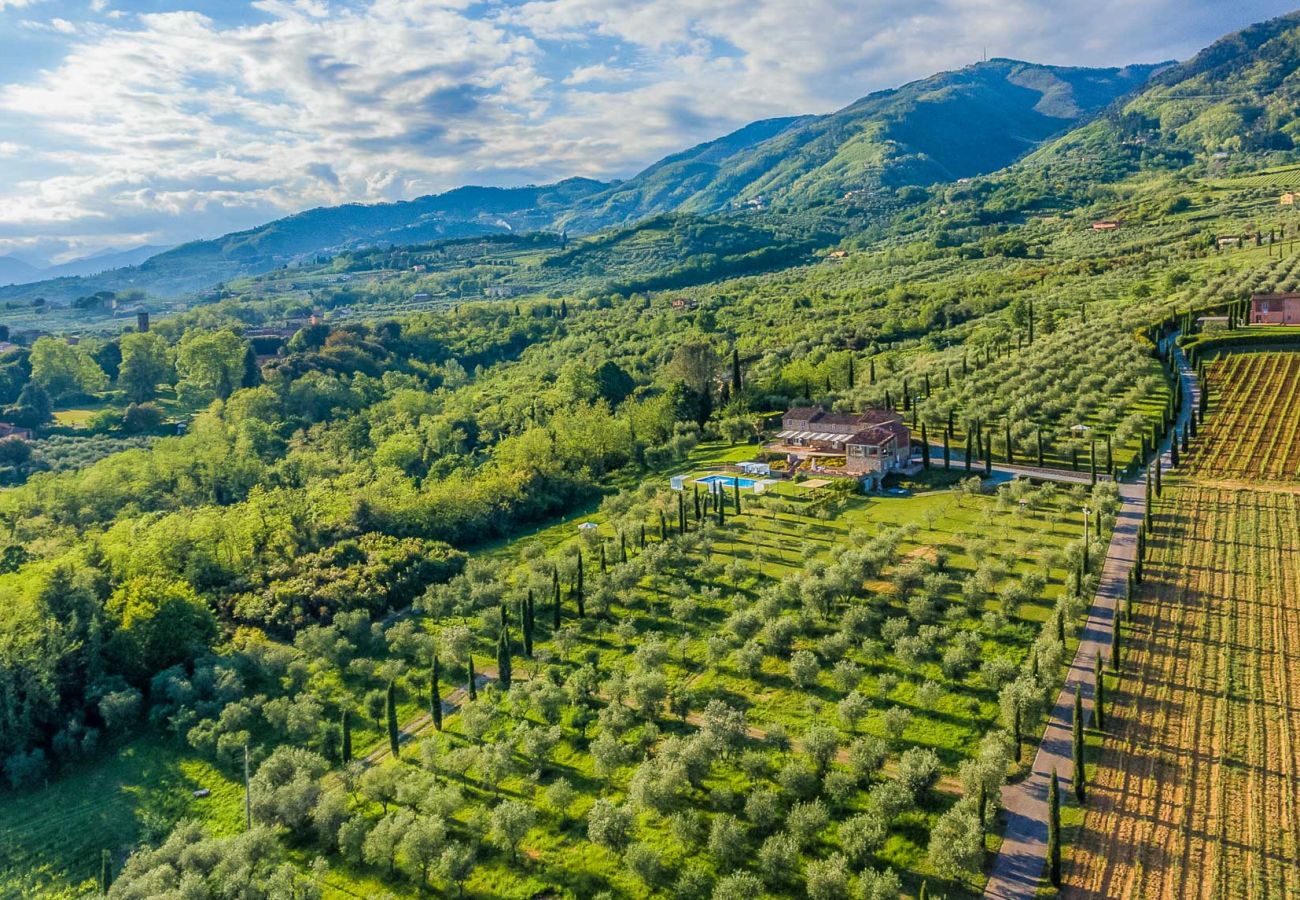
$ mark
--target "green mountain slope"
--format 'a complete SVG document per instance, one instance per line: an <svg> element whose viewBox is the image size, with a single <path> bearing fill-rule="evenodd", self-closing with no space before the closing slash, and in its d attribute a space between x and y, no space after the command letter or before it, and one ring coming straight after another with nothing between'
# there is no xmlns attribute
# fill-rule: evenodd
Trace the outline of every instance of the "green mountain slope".
<svg viewBox="0 0 1300 900"><path fill-rule="evenodd" d="M633 178L585 200L566 223L582 231L666 211L709 212L744 204L784 203L798 205L828 202L851 192L952 180L998 170L1036 148L1039 143L1079 123L1143 84L1159 66L1143 65L1117 69L1063 68L996 59L870 95L831 115L761 121L733 134L666 159Z"/></svg>
<svg viewBox="0 0 1300 900"><path fill-rule="evenodd" d="M1275 162L1290 162L1300 158L1296 145L1300 137L1300 13L1293 13L1245 29L1221 39L1186 62L1171 67L1154 76L1148 85L1125 103L1032 156L1030 162L1095 177L1118 176L1143 168L1179 168L1196 164L1202 173L1244 171Z"/></svg>
<svg viewBox="0 0 1300 900"><path fill-rule="evenodd" d="M879 201L883 189L948 181L1000 169L1144 83L1156 67L1134 66L1122 69L1059 68L998 59L872 94L831 115L760 120L726 136L663 159L627 182L611 185L577 177L552 185L511 189L468 187L407 202L314 209L218 239L188 243L132 267L83 278L64 278L0 290L0 301L43 299L58 304L101 291L141 290L166 297L198 291L240 276L264 272L316 256L365 246L414 245L442 239L560 227L588 233L666 213L711 213L747 205L763 207L775 202L791 209L813 207L850 195L862 207L889 207Z"/></svg>

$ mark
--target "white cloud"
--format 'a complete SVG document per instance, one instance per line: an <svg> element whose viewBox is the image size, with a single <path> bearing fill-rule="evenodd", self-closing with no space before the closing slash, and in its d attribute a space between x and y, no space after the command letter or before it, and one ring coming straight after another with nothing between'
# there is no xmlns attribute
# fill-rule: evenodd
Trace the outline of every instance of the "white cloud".
<svg viewBox="0 0 1300 900"><path fill-rule="evenodd" d="M533 0L514 5L442 0L256 0L254 23L231 26L190 10L121 16L123 3L89 0L99 19L50 19L43 29L70 34L62 61L0 88L0 155L25 162L0 168L0 242L37 237L102 242L123 235L166 243L236 228L311 205L401 198L470 183L514 184L575 175L620 177L669 152L765 116L830 111L866 93L976 60L984 52L1059 63L1118 64L1186 55L1223 32L1286 10L1279 1L1245 0L1227 7L1209 0L1096 0L1088 5L1021 0L801 0ZM0 9L30 6L42 0L0 0Z"/></svg>

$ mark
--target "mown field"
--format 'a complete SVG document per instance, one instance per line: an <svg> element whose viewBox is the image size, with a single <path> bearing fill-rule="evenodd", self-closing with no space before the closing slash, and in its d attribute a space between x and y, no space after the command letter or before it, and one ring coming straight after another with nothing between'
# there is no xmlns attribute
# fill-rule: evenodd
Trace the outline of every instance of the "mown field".
<svg viewBox="0 0 1300 900"><path fill-rule="evenodd" d="M1124 669L1113 692L1105 737L1083 825L1066 871L1066 897L1226 898L1288 897L1300 894L1300 741L1300 679L1292 649L1300 635L1300 495L1292 485L1297 473L1295 378L1300 374L1300 355L1254 353L1222 357L1210 366L1211 415L1194 445L1185 477L1174 479L1154 507L1155 525L1145 583L1138 592L1125 633Z"/></svg>

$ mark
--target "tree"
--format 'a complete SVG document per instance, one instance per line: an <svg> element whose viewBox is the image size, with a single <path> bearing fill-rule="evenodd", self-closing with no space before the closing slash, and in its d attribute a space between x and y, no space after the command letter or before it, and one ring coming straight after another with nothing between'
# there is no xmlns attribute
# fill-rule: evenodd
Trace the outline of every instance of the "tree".
<svg viewBox="0 0 1300 900"><path fill-rule="evenodd" d="M536 811L530 804L515 800L508 800L499 804L490 815L491 839L499 848L508 852L513 863L518 861L517 849L520 843L535 823Z"/></svg>
<svg viewBox="0 0 1300 900"><path fill-rule="evenodd" d="M1104 694L1105 688L1101 654L1099 652L1094 659L1094 726L1099 731L1105 731L1105 698Z"/></svg>
<svg viewBox="0 0 1300 900"><path fill-rule="evenodd" d="M396 699L396 690L394 681L389 681L386 690L386 701L385 708L386 712L388 740L391 754L395 758L400 757L400 735Z"/></svg>
<svg viewBox="0 0 1300 900"><path fill-rule="evenodd" d="M944 878L959 880L979 873L984 853L984 830L978 816L974 798L965 798L940 816L931 831L928 853L932 865L937 873Z"/></svg>
<svg viewBox="0 0 1300 900"><path fill-rule="evenodd" d="M1048 802L1048 838L1047 851L1049 878L1052 885L1059 888L1061 884L1061 868L1060 803L1057 773L1054 766L1049 775Z"/></svg>
<svg viewBox="0 0 1300 900"><path fill-rule="evenodd" d="M498 682L503 690L509 690L512 682L512 651L508 624L504 607L501 609L501 625L497 643Z"/></svg>
<svg viewBox="0 0 1300 900"><path fill-rule="evenodd" d="M838 830L839 842L853 863L859 866L865 864L884 843L887 837L889 824L877 809L869 809L865 812L854 816L840 823Z"/></svg>
<svg viewBox="0 0 1300 900"><path fill-rule="evenodd" d="M453 842L444 849L439 859L438 870L442 877L451 883L456 885L458 896L463 896L465 883L468 879L476 864L475 851L471 846L457 842Z"/></svg>
<svg viewBox="0 0 1300 900"><path fill-rule="evenodd" d="M471 651L467 653L466 663L467 673L467 693L470 700L472 701L477 699L476 675L474 669L473 655Z"/></svg>
<svg viewBox="0 0 1300 900"><path fill-rule="evenodd" d="M587 817L587 838L594 843L615 850L619 850L626 846L632 827L632 818L629 811L602 797L597 799L588 812Z"/></svg>
<svg viewBox="0 0 1300 900"><path fill-rule="evenodd" d="M64 340L48 337L43 337L36 340L30 351L31 381L43 388L56 401L80 394L92 393L103 390L107 385L107 376L84 347L70 345Z"/></svg>
<svg viewBox="0 0 1300 900"><path fill-rule="evenodd" d="M1074 694L1072 725L1072 743L1073 775L1072 780L1073 788L1077 801L1081 803L1085 802L1085 755L1084 744L1082 695L1076 683Z"/></svg>
<svg viewBox="0 0 1300 900"><path fill-rule="evenodd" d="M179 379L177 387L180 395L186 402L198 404L217 399L227 399L240 385L244 377L245 346L243 340L230 330L211 331L192 329L185 334L177 348L176 366Z"/></svg>
<svg viewBox="0 0 1300 900"><path fill-rule="evenodd" d="M820 670L820 666L816 657L812 652L805 650L799 650L792 655L789 665L791 679L799 688L807 688L815 684Z"/></svg>
<svg viewBox="0 0 1300 900"><path fill-rule="evenodd" d="M35 428L41 427L51 421L53 405L49 393L40 385L30 380L20 391L15 402L4 408L3 416L13 423L24 427Z"/></svg>
<svg viewBox="0 0 1300 900"><path fill-rule="evenodd" d="M320 780L329 767L325 759L312 751L284 745L276 748L258 768L249 785L249 795L254 818L258 823L279 825L294 831L307 828L321 791Z"/></svg>
<svg viewBox="0 0 1300 900"><path fill-rule="evenodd" d="M723 813L717 816L712 821L708 843L709 851L721 871L731 871L741 864L747 851L747 843L743 826L733 815Z"/></svg>
<svg viewBox="0 0 1300 900"><path fill-rule="evenodd" d="M810 860L807 865L805 876L805 894L811 900L839 900L848 895L849 872L845 856L837 853L824 860Z"/></svg>
<svg viewBox="0 0 1300 900"><path fill-rule="evenodd" d="M340 724L341 734L341 761L345 764L352 762L352 740L350 714L350 710L344 707L341 713L341 720Z"/></svg>
<svg viewBox="0 0 1300 900"><path fill-rule="evenodd" d="M443 706L440 694L440 668L439 659L436 653L432 657L432 669L430 679L430 714L436 730L441 732L443 721Z"/></svg>
<svg viewBox="0 0 1300 900"><path fill-rule="evenodd" d="M117 377L119 387L124 393L127 399L135 403L143 403L156 397L158 383L167 379L171 369L166 341L155 332L125 334L120 341L122 358Z"/></svg>
<svg viewBox="0 0 1300 900"><path fill-rule="evenodd" d="M173 665L187 663L209 647L217 634L216 618L208 605L187 582L156 576L138 576L121 584L107 602L106 609L114 629L107 646L107 654L116 671L141 681Z"/></svg>
<svg viewBox="0 0 1300 900"><path fill-rule="evenodd" d="M447 831L445 822L439 817L433 816L418 817L400 840L398 853L408 867L419 873L419 883L423 885L427 884L430 869L437 863L446 842Z"/></svg>

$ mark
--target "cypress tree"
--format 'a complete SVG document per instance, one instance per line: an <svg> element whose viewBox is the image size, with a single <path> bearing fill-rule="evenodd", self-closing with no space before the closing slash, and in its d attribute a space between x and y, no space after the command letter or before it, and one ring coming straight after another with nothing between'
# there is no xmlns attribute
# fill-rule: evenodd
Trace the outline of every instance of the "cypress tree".
<svg viewBox="0 0 1300 900"><path fill-rule="evenodd" d="M985 454L985 477L991 477L992 473L992 455L991 452Z"/></svg>
<svg viewBox="0 0 1300 900"><path fill-rule="evenodd" d="M1052 885L1059 888L1062 880L1061 866L1060 809L1060 802L1057 770L1053 767L1049 776L1048 801L1048 835L1047 854L1049 879Z"/></svg>
<svg viewBox="0 0 1300 900"><path fill-rule="evenodd" d="M395 683L389 680L386 692L386 708L387 728L390 750L394 758L400 756L400 735L396 704Z"/></svg>
<svg viewBox="0 0 1300 900"><path fill-rule="evenodd" d="M440 662L438 657L435 653L432 660L430 683L430 713L436 731L441 731L443 723L443 706L440 691Z"/></svg>
<svg viewBox="0 0 1300 900"><path fill-rule="evenodd" d="M739 477L733 479L733 492L734 506L733 513L738 516L741 512L741 499L739 483Z"/></svg>
<svg viewBox="0 0 1300 900"><path fill-rule="evenodd" d="M677 496L678 502L678 530L679 534L685 534L687 527L687 523L684 502L684 498L682 492L678 492Z"/></svg>
<svg viewBox="0 0 1300 900"><path fill-rule="evenodd" d="M1097 482L1097 464L1096 441L1094 437L1090 443L1090 473L1091 483L1094 487Z"/></svg>
<svg viewBox="0 0 1300 900"><path fill-rule="evenodd" d="M1099 731L1105 731L1105 690L1103 666L1101 654L1099 652L1094 658L1094 682L1095 686L1094 699L1094 727Z"/></svg>
<svg viewBox="0 0 1300 900"><path fill-rule="evenodd" d="M509 627L503 606L502 611L502 620L497 645L498 680L503 690L509 690L512 679L512 651L509 633Z"/></svg>
<svg viewBox="0 0 1300 900"><path fill-rule="evenodd" d="M717 519L717 523L720 527L725 524L725 513L724 509L725 505L720 494L714 498L715 502Z"/></svg>
<svg viewBox="0 0 1300 900"><path fill-rule="evenodd" d="M697 524L701 518L701 504L698 483L693 483L694 518Z"/></svg>
<svg viewBox="0 0 1300 900"><path fill-rule="evenodd" d="M1115 474L1112 438L1111 434L1106 434L1106 472L1113 478Z"/></svg>
<svg viewBox="0 0 1300 900"><path fill-rule="evenodd" d="M1057 637L1063 648L1066 644L1066 635L1065 618L1063 610L1057 609L1056 619Z"/></svg>
<svg viewBox="0 0 1300 900"><path fill-rule="evenodd" d="M467 658L466 662L467 668L467 692L470 700L473 701L477 699L477 695L476 678L474 669L473 654L472 650L467 653Z"/></svg>
<svg viewBox="0 0 1300 900"><path fill-rule="evenodd" d="M972 465L972 436L971 431L967 429L966 434L964 458L964 468L966 472L970 473Z"/></svg>
<svg viewBox="0 0 1300 900"><path fill-rule="evenodd" d="M341 737L340 742L341 750L340 757L342 762L346 764L352 761L352 742L350 712L346 707L342 709L340 717L340 725Z"/></svg>
<svg viewBox="0 0 1300 900"><path fill-rule="evenodd" d="M1153 463L1155 478L1154 484L1156 497L1160 497L1162 493L1162 468L1160 458L1158 454L1156 459Z"/></svg>
<svg viewBox="0 0 1300 900"><path fill-rule="evenodd" d="M732 359L732 372L733 394L738 397L742 390L743 386L740 361L738 353L738 349L733 348Z"/></svg>
<svg viewBox="0 0 1300 900"><path fill-rule="evenodd" d="M1021 716L1021 706L1017 699L1013 706L1013 715L1012 732L1015 748L1015 761L1018 765L1022 759Z"/></svg>
<svg viewBox="0 0 1300 900"><path fill-rule="evenodd" d="M553 565L553 602L552 606L553 616L553 633L560 630L562 623L562 604L560 584L558 576L558 569Z"/></svg>
<svg viewBox="0 0 1300 900"><path fill-rule="evenodd" d="M575 596L577 613L579 618L585 618L584 587L584 571L583 558L581 548L577 552L577 565L575 587Z"/></svg>
<svg viewBox="0 0 1300 900"><path fill-rule="evenodd" d="M1009 417L1005 421L1006 459L1008 465L1014 465L1014 449L1011 424Z"/></svg>
<svg viewBox="0 0 1300 900"><path fill-rule="evenodd" d="M666 539L666 516L663 510L659 509L659 541L662 542Z"/></svg>
<svg viewBox="0 0 1300 900"><path fill-rule="evenodd" d="M1073 790L1078 802L1085 803L1085 768L1082 697L1077 683L1074 692L1074 699L1072 728Z"/></svg>
<svg viewBox="0 0 1300 900"><path fill-rule="evenodd" d="M876 380L876 366L874 356L869 359L869 385L874 385Z"/></svg>
<svg viewBox="0 0 1300 900"><path fill-rule="evenodd" d="M920 434L923 468L927 470L930 468L930 450L926 423L922 420L921 425L921 436Z"/></svg>
<svg viewBox="0 0 1300 900"><path fill-rule="evenodd" d="M902 393L903 411L906 412L910 411L911 407L911 397L908 378L904 377Z"/></svg>
<svg viewBox="0 0 1300 900"><path fill-rule="evenodd" d="M1042 433L1042 429L1039 427L1036 431L1037 457L1037 466L1041 468L1044 467L1044 446Z"/></svg>
<svg viewBox="0 0 1300 900"><path fill-rule="evenodd" d="M605 546L603 542L600 546L600 572L604 575L607 571L607 562Z"/></svg>
<svg viewBox="0 0 1300 900"><path fill-rule="evenodd" d="M945 471L950 470L951 466L950 432L945 430L943 438L943 463Z"/></svg>
<svg viewBox="0 0 1300 900"><path fill-rule="evenodd" d="M643 551L646 545L646 527L644 523L641 523L639 530L639 549ZM660 514L662 519L662 511Z"/></svg>
<svg viewBox="0 0 1300 900"><path fill-rule="evenodd" d="M1079 468L1078 459L1078 447L1071 447L1071 466L1072 470L1077 472Z"/></svg>
<svg viewBox="0 0 1300 900"><path fill-rule="evenodd" d="M931 380L928 372L924 374L924 394L926 399L931 398Z"/></svg>
<svg viewBox="0 0 1300 900"><path fill-rule="evenodd" d="M110 850L105 849L101 851L100 886L101 893L106 895L111 887L113 879L112 868L112 854Z"/></svg>
<svg viewBox="0 0 1300 900"><path fill-rule="evenodd" d="M624 531L619 531L619 538L620 562L626 564L628 559L626 544L626 536Z"/></svg>
<svg viewBox="0 0 1300 900"><path fill-rule="evenodd" d="M1171 442L1170 452L1171 468L1179 466L1179 433L1175 428L1173 440Z"/></svg>
<svg viewBox="0 0 1300 900"><path fill-rule="evenodd" d="M533 631L532 602L531 590L530 588L529 596L524 605L521 626L523 645L523 650L525 657L532 659L533 653Z"/></svg>
<svg viewBox="0 0 1300 900"><path fill-rule="evenodd" d="M1112 672L1119 673L1121 666L1121 623L1118 615L1113 618L1112 628L1111 643L1110 665Z"/></svg>
<svg viewBox="0 0 1300 900"><path fill-rule="evenodd" d="M851 353L847 359L847 385L849 389L853 389L855 385L854 360Z"/></svg>

